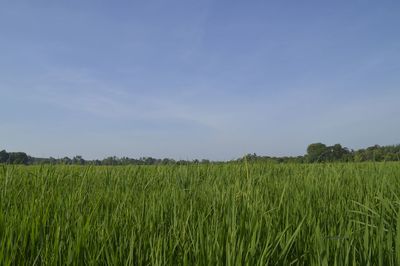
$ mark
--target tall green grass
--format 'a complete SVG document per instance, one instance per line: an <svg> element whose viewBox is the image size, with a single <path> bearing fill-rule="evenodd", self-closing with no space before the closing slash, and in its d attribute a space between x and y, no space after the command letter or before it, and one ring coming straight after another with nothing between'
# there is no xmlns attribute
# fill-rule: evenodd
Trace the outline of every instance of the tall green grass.
<svg viewBox="0 0 400 266"><path fill-rule="evenodd" d="M0 265L259 265L400 265L400 163L328 164L301 165L295 164L257 164L237 164L169 166L89 167L67 166L0 166Z"/></svg>

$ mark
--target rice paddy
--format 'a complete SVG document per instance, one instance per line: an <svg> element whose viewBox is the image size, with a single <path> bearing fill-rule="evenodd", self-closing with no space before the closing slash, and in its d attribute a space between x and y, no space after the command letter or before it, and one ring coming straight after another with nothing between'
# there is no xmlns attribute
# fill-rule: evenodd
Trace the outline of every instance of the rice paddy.
<svg viewBox="0 0 400 266"><path fill-rule="evenodd" d="M18 166L6 165L0 166L0 265L400 265L400 163L375 163L287 164L251 163L202 164L158 166Z"/></svg>

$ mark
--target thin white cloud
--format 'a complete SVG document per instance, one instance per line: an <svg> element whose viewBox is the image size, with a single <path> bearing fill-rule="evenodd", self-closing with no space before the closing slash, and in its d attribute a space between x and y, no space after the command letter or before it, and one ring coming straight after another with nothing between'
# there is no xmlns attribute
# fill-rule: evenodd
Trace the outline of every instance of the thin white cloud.
<svg viewBox="0 0 400 266"><path fill-rule="evenodd" d="M107 119L152 120L152 121L169 120L180 120L198 124L211 129L217 129L226 119L225 114L217 114L208 106L201 108L197 107L190 103L186 103L184 97L178 94L171 94L158 95L153 92L148 94L146 91L130 90L130 89L119 85L111 84L106 81L96 78L86 70L78 71L64 70L54 71L38 79L32 90L34 92L29 97L34 101L75 112L96 116Z"/></svg>

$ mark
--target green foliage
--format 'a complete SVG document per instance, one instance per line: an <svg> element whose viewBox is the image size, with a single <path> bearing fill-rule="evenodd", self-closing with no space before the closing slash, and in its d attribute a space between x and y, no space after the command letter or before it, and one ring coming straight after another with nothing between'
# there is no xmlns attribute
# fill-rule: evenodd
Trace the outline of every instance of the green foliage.
<svg viewBox="0 0 400 266"><path fill-rule="evenodd" d="M400 145L388 146L381 146L377 145L355 151L349 149L338 144L332 146L328 146L322 143L313 143L308 146L306 155L293 157L289 156L278 157L264 156L260 156L254 153L248 154L241 158L229 162L241 162L245 161L254 162L283 163L312 163L335 162L359 162L372 161L376 162L387 161L400 161ZM143 165L177 165L200 164L219 164L225 162L211 161L206 159L198 160L181 160L177 161L169 158L159 159L148 157L144 157L136 159L125 157L120 158L115 156L109 157L102 160L86 160L81 156L76 156L71 159L66 157L60 159L52 158L37 158L28 156L24 153L8 153L4 150L0 152L0 163L15 164L29 164L33 165L40 164L60 164L67 165L71 164L78 165Z"/></svg>
<svg viewBox="0 0 400 266"><path fill-rule="evenodd" d="M347 148L343 148L340 144L336 144L332 146L326 146L325 144L319 143L313 143L315 144L310 144L307 149L307 156L308 162L333 162L337 161L341 162L352 161L352 158L350 152Z"/></svg>
<svg viewBox="0 0 400 266"><path fill-rule="evenodd" d="M3 150L1 151L0 152L0 163L7 163L9 158L9 154L4 150Z"/></svg>
<svg viewBox="0 0 400 266"><path fill-rule="evenodd" d="M20 152L16 152L8 153L4 150L0 151L0 163L20 164L28 164L29 160L29 158L26 153Z"/></svg>
<svg viewBox="0 0 400 266"><path fill-rule="evenodd" d="M26 166L4 165L0 167L0 265L255 265L400 265L400 199L400 163L292 164L263 163L247 161L245 163L174 165L162 166Z"/></svg>
<svg viewBox="0 0 400 266"><path fill-rule="evenodd" d="M322 160L324 155L326 155L327 154L329 150L327 146L325 144L319 143L312 143L314 144L310 144L307 148L307 155L309 162L317 162Z"/></svg>
<svg viewBox="0 0 400 266"><path fill-rule="evenodd" d="M27 164L29 159L26 153L22 152L16 152L12 153L9 153L9 162L13 164Z"/></svg>

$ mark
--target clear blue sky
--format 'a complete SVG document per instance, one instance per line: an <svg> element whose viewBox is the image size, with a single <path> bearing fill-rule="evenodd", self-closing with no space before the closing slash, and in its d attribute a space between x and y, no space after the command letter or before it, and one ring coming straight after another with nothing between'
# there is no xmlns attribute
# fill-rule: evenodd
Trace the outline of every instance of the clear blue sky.
<svg viewBox="0 0 400 266"><path fill-rule="evenodd" d="M55 157L81 155L86 159L103 158L110 155L135 157L146 156L191 159L195 158L232 159L249 152L265 155L303 155L308 144L314 142L339 143L352 148L400 143L400 1L237 1L233 0L97 1L28 1L0 0L0 149L23 151L35 156L51 156Z"/></svg>

